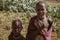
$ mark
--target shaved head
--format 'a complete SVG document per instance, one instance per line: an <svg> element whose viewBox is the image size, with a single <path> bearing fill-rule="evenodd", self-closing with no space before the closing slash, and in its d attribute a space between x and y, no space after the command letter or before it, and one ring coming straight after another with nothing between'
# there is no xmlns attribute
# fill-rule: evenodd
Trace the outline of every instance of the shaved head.
<svg viewBox="0 0 60 40"><path fill-rule="evenodd" d="M13 20L12 23L12 31L15 36L17 36L21 31L23 27L22 28L22 24L21 20L17 19L18 20Z"/></svg>
<svg viewBox="0 0 60 40"><path fill-rule="evenodd" d="M18 25L22 26L22 22L18 19L19 20L13 20L12 23L13 28L15 26L20 26Z"/></svg>
<svg viewBox="0 0 60 40"><path fill-rule="evenodd" d="M44 7L46 3L44 1L40 1L36 3L36 7L39 6L40 6L44 5Z"/></svg>

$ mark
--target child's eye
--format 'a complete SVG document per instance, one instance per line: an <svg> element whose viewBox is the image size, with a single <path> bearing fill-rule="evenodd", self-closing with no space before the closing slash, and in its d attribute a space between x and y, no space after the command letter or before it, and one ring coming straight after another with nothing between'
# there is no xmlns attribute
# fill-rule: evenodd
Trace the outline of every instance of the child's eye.
<svg viewBox="0 0 60 40"><path fill-rule="evenodd" d="M40 9L43 10L45 9Z"/></svg>
<svg viewBox="0 0 60 40"><path fill-rule="evenodd" d="M45 9L41 8L40 11L43 11Z"/></svg>
<svg viewBox="0 0 60 40"><path fill-rule="evenodd" d="M22 27L17 27L20 28Z"/></svg>
<svg viewBox="0 0 60 40"><path fill-rule="evenodd" d="M16 27L13 29L18 29Z"/></svg>
<svg viewBox="0 0 60 40"><path fill-rule="evenodd" d="M36 10L39 11L41 10Z"/></svg>

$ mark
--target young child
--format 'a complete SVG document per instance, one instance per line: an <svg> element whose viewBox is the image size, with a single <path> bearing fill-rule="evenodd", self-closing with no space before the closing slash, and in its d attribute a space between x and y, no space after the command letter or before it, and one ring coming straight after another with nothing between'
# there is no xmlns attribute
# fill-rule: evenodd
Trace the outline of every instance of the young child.
<svg viewBox="0 0 60 40"><path fill-rule="evenodd" d="M31 18L29 24L27 33L26 38L26 40L52 40L51 39L52 27L51 28L52 24L52 20L51 19L46 17L46 11L47 13L45 2L41 1L39 1L36 5L36 9L37 15ZM39 38L40 39L38 39L38 38ZM41 39L41 38L42 38L43 39Z"/></svg>
<svg viewBox="0 0 60 40"><path fill-rule="evenodd" d="M17 20L13 20L12 23L12 31L9 36L8 39L9 40L25 40L25 39L20 33L23 28L22 26L22 22L18 19Z"/></svg>

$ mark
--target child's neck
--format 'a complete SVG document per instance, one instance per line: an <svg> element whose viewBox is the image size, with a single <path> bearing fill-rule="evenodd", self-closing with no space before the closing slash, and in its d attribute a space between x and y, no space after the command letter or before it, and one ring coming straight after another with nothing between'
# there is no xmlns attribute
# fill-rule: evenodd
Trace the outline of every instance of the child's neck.
<svg viewBox="0 0 60 40"><path fill-rule="evenodd" d="M36 17L40 20L42 20L47 16L44 16L42 18Z"/></svg>
<svg viewBox="0 0 60 40"><path fill-rule="evenodd" d="M18 37L20 34L21 33L15 34L12 32L13 36Z"/></svg>

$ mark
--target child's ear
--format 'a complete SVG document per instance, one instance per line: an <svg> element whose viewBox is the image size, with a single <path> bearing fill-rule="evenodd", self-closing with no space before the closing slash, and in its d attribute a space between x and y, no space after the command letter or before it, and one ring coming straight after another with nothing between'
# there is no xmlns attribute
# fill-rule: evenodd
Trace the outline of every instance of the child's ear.
<svg viewBox="0 0 60 40"><path fill-rule="evenodd" d="M11 28L12 29L13 29L12 25Z"/></svg>

